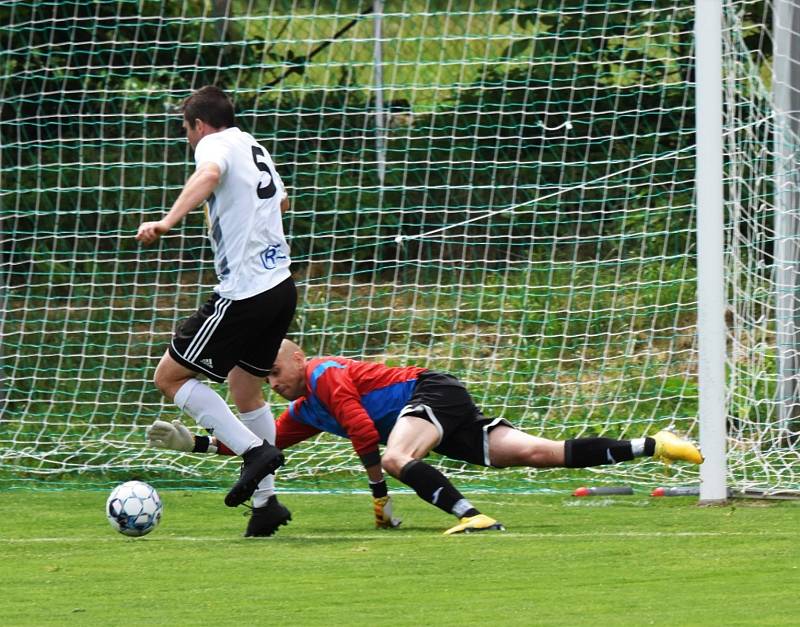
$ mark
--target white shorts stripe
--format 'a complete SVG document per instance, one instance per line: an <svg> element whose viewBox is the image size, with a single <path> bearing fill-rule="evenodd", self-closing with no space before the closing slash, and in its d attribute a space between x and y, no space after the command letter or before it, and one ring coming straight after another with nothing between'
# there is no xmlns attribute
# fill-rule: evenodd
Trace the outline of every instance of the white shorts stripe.
<svg viewBox="0 0 800 627"><path fill-rule="evenodd" d="M221 299L216 301L213 314L205 320L187 348L183 356L190 362L200 353L197 351L198 347L202 349L210 335L208 331L215 327L223 312L224 301Z"/></svg>
<svg viewBox="0 0 800 627"><path fill-rule="evenodd" d="M232 301L220 298L215 305L215 312L208 318L204 322L183 356L187 361L192 362L198 357L220 323Z"/></svg>
<svg viewBox="0 0 800 627"><path fill-rule="evenodd" d="M417 405L407 405L403 407L398 415L398 419L410 414L417 414L420 410L424 410L431 423L436 429L438 433L438 440L435 446L440 445L444 435L443 428L441 424L434 414L430 406L422 404Z"/></svg>
<svg viewBox="0 0 800 627"><path fill-rule="evenodd" d="M264 369L260 367L253 364L251 364L243 360L240 360L236 363L240 364L256 369L262 370Z"/></svg>
<svg viewBox="0 0 800 627"><path fill-rule="evenodd" d="M220 376L216 373L215 373L202 364L198 362L190 362L194 368L195 368L211 377ZM172 349L179 355L181 355L174 343L172 340L171 345Z"/></svg>
<svg viewBox="0 0 800 627"><path fill-rule="evenodd" d="M490 458L489 437L489 432L495 427L501 424L506 425L513 428L513 426L506 420L502 418L496 418L489 423L483 426L483 443L484 465L488 467L492 466Z"/></svg>

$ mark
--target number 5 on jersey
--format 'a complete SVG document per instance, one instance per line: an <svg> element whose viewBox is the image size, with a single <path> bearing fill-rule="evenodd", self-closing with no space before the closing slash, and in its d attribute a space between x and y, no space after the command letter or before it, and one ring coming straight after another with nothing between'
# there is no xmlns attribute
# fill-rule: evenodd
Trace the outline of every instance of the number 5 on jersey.
<svg viewBox="0 0 800 627"><path fill-rule="evenodd" d="M256 191L259 198L264 199L268 199L272 197L276 194L276 188L273 177L268 165L265 161L260 161L259 157L264 157L264 150L257 144L252 147L252 154L254 162L257 168L268 176L269 180L267 184L263 184L265 178L262 174L261 180L257 185Z"/></svg>

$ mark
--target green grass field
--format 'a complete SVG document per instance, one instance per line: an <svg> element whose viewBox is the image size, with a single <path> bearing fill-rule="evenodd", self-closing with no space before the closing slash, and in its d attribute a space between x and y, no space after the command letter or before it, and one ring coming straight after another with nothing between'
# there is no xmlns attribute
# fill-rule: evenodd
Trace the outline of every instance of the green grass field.
<svg viewBox="0 0 800 627"><path fill-rule="evenodd" d="M405 521L399 530L373 530L369 495L286 494L281 498L293 511L294 521L271 539L244 539L240 535L246 522L239 511L222 506L222 492L163 492L164 516L160 527L147 537L132 540L114 532L104 518L105 492L0 492L0 579L3 583L0 625L151 625L533 625L638 625L655 624L774 625L798 623L795 584L800 576L800 550L797 539L800 503L738 501L732 506L699 509L692 498L651 499L645 496L576 499L568 496L472 494L471 501L506 524L507 532L457 537L441 536L451 519L412 495L396 495L396 508Z"/></svg>

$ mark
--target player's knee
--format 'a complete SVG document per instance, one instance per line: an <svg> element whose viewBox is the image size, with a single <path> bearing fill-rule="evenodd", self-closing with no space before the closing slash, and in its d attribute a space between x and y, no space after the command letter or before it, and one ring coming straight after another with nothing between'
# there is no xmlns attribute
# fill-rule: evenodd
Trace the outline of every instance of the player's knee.
<svg viewBox="0 0 800 627"><path fill-rule="evenodd" d="M563 444L556 442L547 441L546 443L538 443L528 447L526 451L526 461L524 465L543 468L555 467L563 465Z"/></svg>
<svg viewBox="0 0 800 627"><path fill-rule="evenodd" d="M177 381L166 372L163 368L157 366L153 379L154 385L162 394L167 399L172 400L174 397L177 391L185 381Z"/></svg>
<svg viewBox="0 0 800 627"><path fill-rule="evenodd" d="M381 464L384 471L393 477L399 478L403 467L412 459L409 455L391 450L385 450L382 456Z"/></svg>
<svg viewBox="0 0 800 627"><path fill-rule="evenodd" d="M157 368L154 374L153 378L153 382L155 386L164 396L168 396L168 387L167 379L160 368Z"/></svg>

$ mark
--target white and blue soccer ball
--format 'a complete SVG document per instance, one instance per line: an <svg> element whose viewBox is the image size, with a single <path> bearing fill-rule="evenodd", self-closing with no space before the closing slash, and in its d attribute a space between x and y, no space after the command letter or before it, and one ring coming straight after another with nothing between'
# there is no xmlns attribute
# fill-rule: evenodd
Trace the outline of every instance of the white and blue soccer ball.
<svg viewBox="0 0 800 627"><path fill-rule="evenodd" d="M162 503L156 490L147 483L140 481L128 481L117 486L108 497L106 504L106 515L112 527L121 533L128 536L142 536L151 532L160 522L162 511Z"/></svg>

